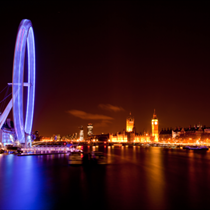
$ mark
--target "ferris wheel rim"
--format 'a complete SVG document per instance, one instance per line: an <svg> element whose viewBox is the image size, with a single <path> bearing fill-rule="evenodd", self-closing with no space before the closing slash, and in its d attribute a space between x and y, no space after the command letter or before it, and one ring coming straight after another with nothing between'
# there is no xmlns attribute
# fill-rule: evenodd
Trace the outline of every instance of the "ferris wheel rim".
<svg viewBox="0 0 210 210"><path fill-rule="evenodd" d="M21 21L19 26L16 41L14 53L13 68L12 94L13 110L14 125L17 138L21 143L25 142L26 134L31 134L34 113L35 91L35 45L33 29L32 24L30 20L25 19ZM25 55L26 47L27 45L28 59L28 82L25 86L23 81L24 75L24 71ZM27 97L26 113L25 124L23 118L23 87L27 86L28 90Z"/></svg>

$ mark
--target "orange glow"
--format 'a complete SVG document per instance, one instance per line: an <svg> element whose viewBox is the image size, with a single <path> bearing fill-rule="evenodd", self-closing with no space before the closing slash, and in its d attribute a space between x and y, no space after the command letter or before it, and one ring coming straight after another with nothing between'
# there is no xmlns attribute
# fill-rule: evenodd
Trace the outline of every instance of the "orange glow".
<svg viewBox="0 0 210 210"><path fill-rule="evenodd" d="M134 119L131 115L130 113L130 115L126 120L126 131L128 132L132 132L133 131L134 123Z"/></svg>
<svg viewBox="0 0 210 210"><path fill-rule="evenodd" d="M114 136L110 136L110 138L111 140L109 141L114 142L127 142L127 136L123 136L120 135L116 136L112 137Z"/></svg>
<svg viewBox="0 0 210 210"><path fill-rule="evenodd" d="M157 142L158 142L159 133L158 132L158 119L152 119L152 136L154 136L154 141Z"/></svg>
<svg viewBox="0 0 210 210"><path fill-rule="evenodd" d="M112 146L120 146L121 148L122 144L115 144Z"/></svg>
<svg viewBox="0 0 210 210"><path fill-rule="evenodd" d="M42 137L41 141L54 141L50 138L52 137Z"/></svg>

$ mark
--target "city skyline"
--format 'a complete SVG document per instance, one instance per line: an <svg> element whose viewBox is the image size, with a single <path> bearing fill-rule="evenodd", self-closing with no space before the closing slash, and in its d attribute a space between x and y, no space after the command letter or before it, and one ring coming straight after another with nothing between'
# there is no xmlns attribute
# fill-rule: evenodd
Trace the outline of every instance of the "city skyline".
<svg viewBox="0 0 210 210"><path fill-rule="evenodd" d="M208 9L205 4L188 2L181 5L177 3L142 3L132 2L97 3L89 2L82 5L78 3L52 4L43 3L41 7L39 3L33 3L22 5L6 6L2 14L4 18L3 26L5 32L0 34L0 38L4 41L0 47L1 59L0 65L2 81L0 87L1 91L12 78L13 54L17 30L20 21L25 18L30 19L33 25L35 40L37 75L36 80L34 122L33 131L38 130L41 135L48 136L58 133L62 135L77 132L80 125L85 126L89 123L93 123L95 133L115 133L125 128L125 119L130 111L135 118L136 132L151 131L151 119L155 108L159 121L159 130L168 127L184 127L200 123L209 127L210 123L208 88L210 46L209 36L210 32L209 25L210 21Z"/></svg>

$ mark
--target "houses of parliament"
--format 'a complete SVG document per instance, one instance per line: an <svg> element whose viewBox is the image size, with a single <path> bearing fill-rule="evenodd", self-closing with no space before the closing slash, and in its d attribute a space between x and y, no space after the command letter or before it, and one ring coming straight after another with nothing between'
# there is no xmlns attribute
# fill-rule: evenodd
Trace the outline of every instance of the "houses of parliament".
<svg viewBox="0 0 210 210"><path fill-rule="evenodd" d="M136 132L135 124L135 120L131 113L130 114L126 119L126 129L124 129L122 133L120 132L114 135L113 134L109 134L109 141L112 142L149 142L151 141L158 142L159 137L158 126L158 121L156 113L155 115L155 111L154 109L153 119L152 117L151 124L152 131L151 135L148 133L144 132L143 134L139 133Z"/></svg>
<svg viewBox="0 0 210 210"><path fill-rule="evenodd" d="M147 132L139 133L136 132L135 121L134 117L130 114L126 119L126 129L123 129L123 132L118 132L115 134L107 134L91 136L93 140L94 139L102 139L117 143L130 142L143 143L147 142L178 143L210 143L210 127L203 126L199 123L198 125L191 126L191 124L188 128L180 127L180 126L173 129L171 128L163 129L159 131L159 124L157 116L154 109L154 111L153 116L151 120L151 133L145 133Z"/></svg>

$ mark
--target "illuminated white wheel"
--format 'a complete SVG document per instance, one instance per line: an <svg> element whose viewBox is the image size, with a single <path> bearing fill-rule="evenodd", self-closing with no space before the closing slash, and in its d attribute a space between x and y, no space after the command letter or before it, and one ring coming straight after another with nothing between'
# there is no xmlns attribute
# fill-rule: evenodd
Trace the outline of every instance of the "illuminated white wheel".
<svg viewBox="0 0 210 210"><path fill-rule="evenodd" d="M35 89L35 50L34 35L31 21L26 19L21 21L19 26L16 41L14 53L13 68L12 96L13 109L14 125L17 137L21 144L27 141L26 136L31 134L33 119L34 111ZM24 123L23 116L23 88L25 85L28 89L27 96L26 117ZM28 82L24 84L24 68L25 56L26 46L27 44L28 64Z"/></svg>

